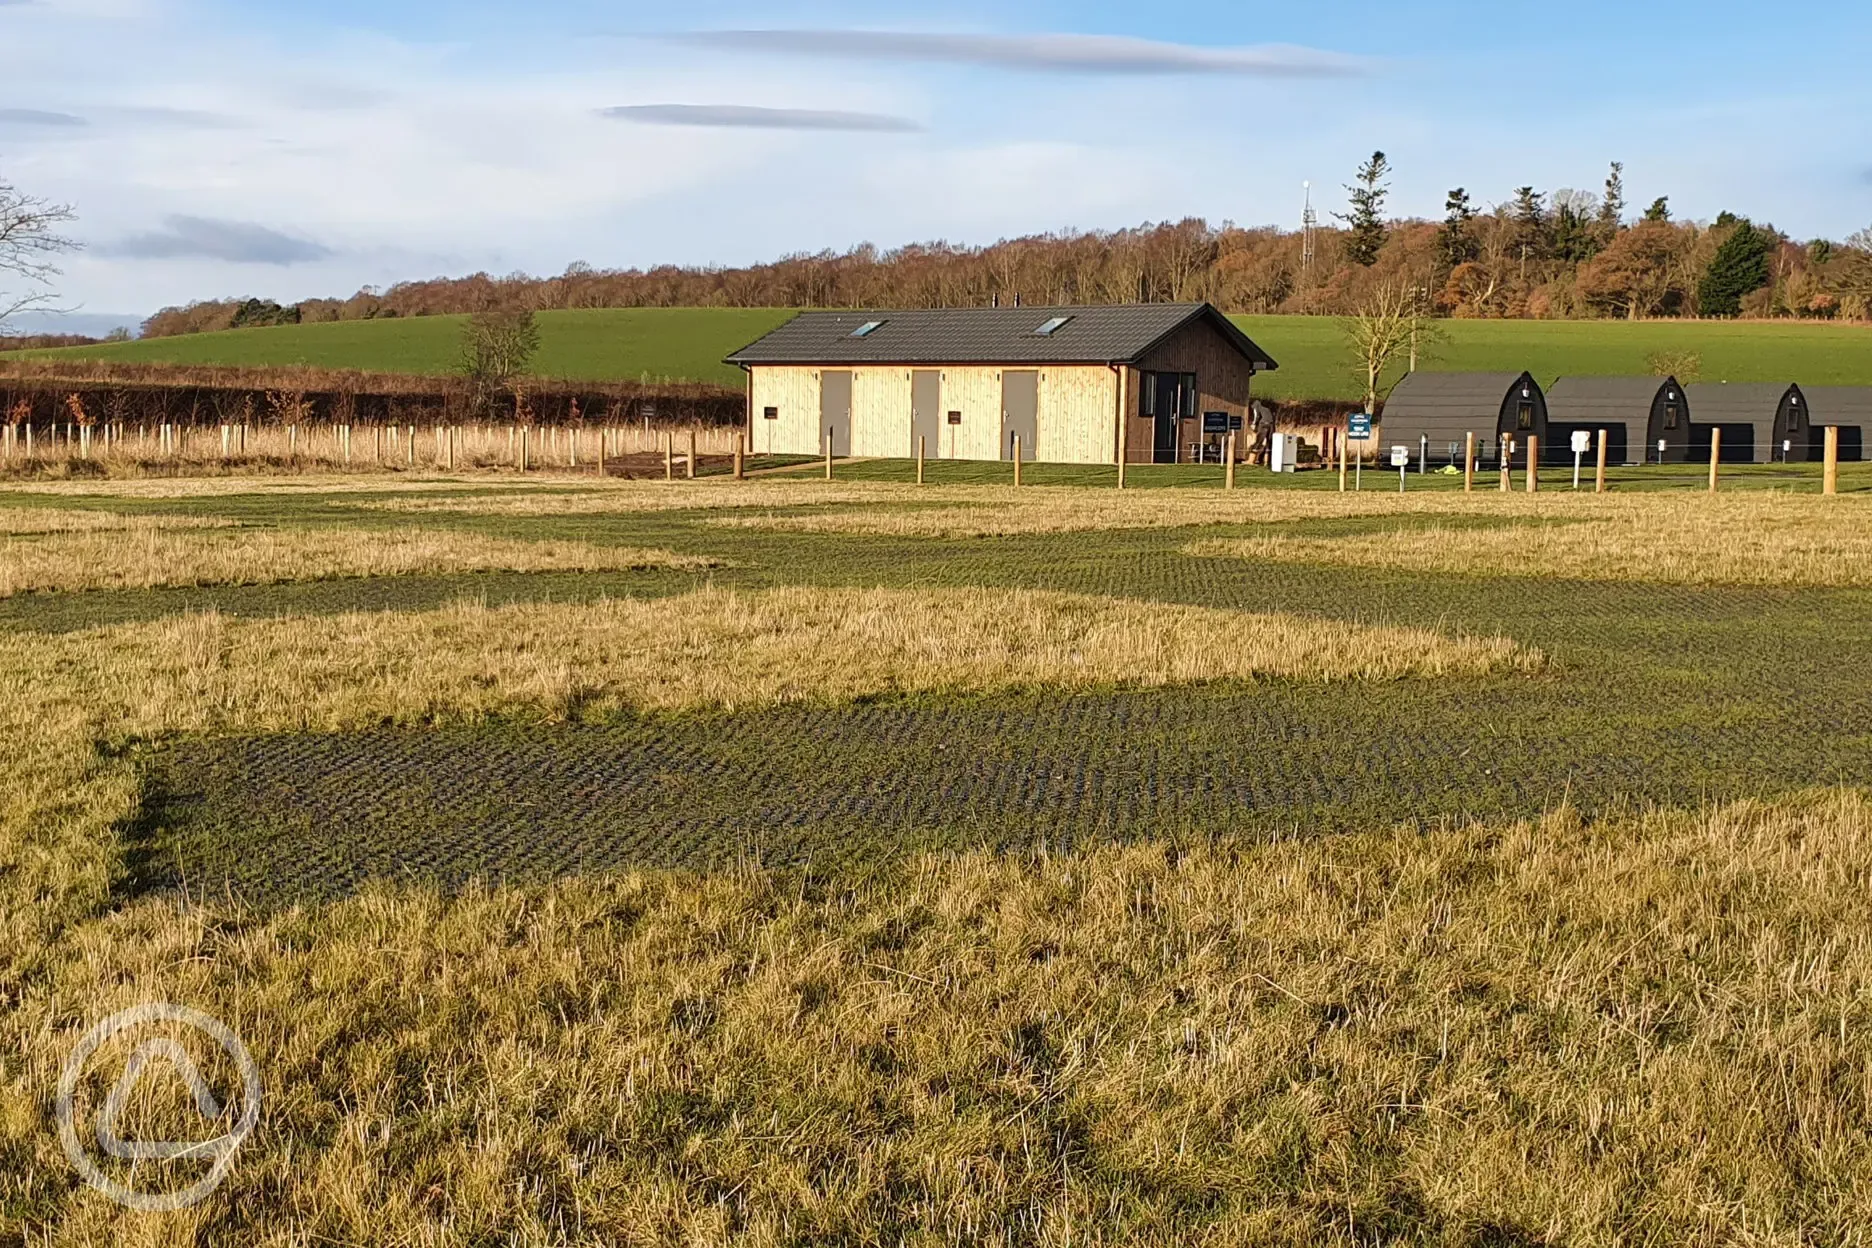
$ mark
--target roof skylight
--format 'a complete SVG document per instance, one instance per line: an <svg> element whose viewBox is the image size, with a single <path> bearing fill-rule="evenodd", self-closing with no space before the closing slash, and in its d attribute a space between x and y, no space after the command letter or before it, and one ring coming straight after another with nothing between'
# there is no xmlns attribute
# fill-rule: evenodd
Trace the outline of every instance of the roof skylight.
<svg viewBox="0 0 1872 1248"><path fill-rule="evenodd" d="M886 321L868 321L852 332L851 337L861 339L868 337L882 327Z"/></svg>
<svg viewBox="0 0 1872 1248"><path fill-rule="evenodd" d="M1059 316L1047 321L1034 331L1036 336L1049 337L1065 326L1073 318L1069 316Z"/></svg>

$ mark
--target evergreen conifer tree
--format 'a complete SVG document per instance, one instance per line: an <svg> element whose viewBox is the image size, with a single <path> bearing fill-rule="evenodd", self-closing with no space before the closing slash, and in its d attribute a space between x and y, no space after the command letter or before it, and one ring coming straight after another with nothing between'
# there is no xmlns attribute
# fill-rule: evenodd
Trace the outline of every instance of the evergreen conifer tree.
<svg viewBox="0 0 1872 1248"><path fill-rule="evenodd" d="M1745 219L1740 219L1720 245L1703 275L1698 288L1698 302L1701 313L1706 316L1731 317L1739 315L1741 299L1766 285L1769 279L1769 256L1771 242L1767 235Z"/></svg>
<svg viewBox="0 0 1872 1248"><path fill-rule="evenodd" d="M1452 269L1475 259L1479 249L1477 242L1468 232L1476 213L1466 188L1459 187L1449 192L1446 202L1446 220L1439 234L1439 246L1446 267Z"/></svg>
<svg viewBox="0 0 1872 1248"><path fill-rule="evenodd" d="M1346 244L1347 259L1365 268L1374 265L1388 238L1382 209L1389 189L1384 179L1391 170L1385 153L1378 151L1359 169L1357 185L1347 187L1351 202L1351 212L1334 216L1350 228Z"/></svg>

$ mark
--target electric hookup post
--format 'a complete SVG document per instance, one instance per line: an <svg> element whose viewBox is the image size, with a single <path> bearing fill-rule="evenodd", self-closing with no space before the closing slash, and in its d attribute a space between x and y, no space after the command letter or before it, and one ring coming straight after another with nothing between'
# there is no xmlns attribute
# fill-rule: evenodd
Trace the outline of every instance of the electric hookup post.
<svg viewBox="0 0 1872 1248"><path fill-rule="evenodd" d="M1400 476L1400 493L1406 492L1406 485L1411 455L1410 448L1404 444L1391 447L1391 465L1399 469Z"/></svg>
<svg viewBox="0 0 1872 1248"><path fill-rule="evenodd" d="M1362 467L1364 444L1371 440L1373 432L1373 419L1370 413L1352 413L1348 419L1347 440L1359 444L1355 451L1355 491L1362 489Z"/></svg>
<svg viewBox="0 0 1872 1248"><path fill-rule="evenodd" d="M1575 491L1580 489L1583 457L1592 447L1592 434L1584 430L1571 433L1571 444L1575 459L1575 467L1573 485Z"/></svg>

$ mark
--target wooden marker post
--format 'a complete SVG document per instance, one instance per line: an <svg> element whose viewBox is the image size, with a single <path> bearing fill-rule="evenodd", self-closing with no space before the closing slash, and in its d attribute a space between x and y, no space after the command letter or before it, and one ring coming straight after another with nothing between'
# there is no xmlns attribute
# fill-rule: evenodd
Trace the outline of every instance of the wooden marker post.
<svg viewBox="0 0 1872 1248"><path fill-rule="evenodd" d="M1539 438L1535 435L1529 435L1527 452L1528 462L1526 470L1527 492L1531 494L1539 491Z"/></svg>
<svg viewBox="0 0 1872 1248"><path fill-rule="evenodd" d="M1236 435L1231 432L1226 436L1224 453L1226 461L1225 474L1225 490L1234 491L1236 482Z"/></svg>
<svg viewBox="0 0 1872 1248"><path fill-rule="evenodd" d="M1347 492L1348 486L1348 438L1342 436L1337 439L1339 454L1339 493Z"/></svg>
<svg viewBox="0 0 1872 1248"><path fill-rule="evenodd" d="M921 485L925 484L925 468L927 435L918 435L917 442L916 473L916 484Z"/></svg>
<svg viewBox="0 0 1872 1248"><path fill-rule="evenodd" d="M1719 426L1711 429L1712 436L1709 467L1708 489L1710 493L1718 493L1721 440L1721 430Z"/></svg>
<svg viewBox="0 0 1872 1248"><path fill-rule="evenodd" d="M737 433L735 446L733 467L734 479L738 481L745 480L745 452L747 435L743 433Z"/></svg>
<svg viewBox="0 0 1872 1248"><path fill-rule="evenodd" d="M530 466L530 427L522 426L520 430L519 443L519 453L520 457L519 468L522 473L528 471Z"/></svg>
<svg viewBox="0 0 1872 1248"><path fill-rule="evenodd" d="M697 474L698 438L697 432L692 428L689 434L689 445L686 472L686 478L694 480Z"/></svg>
<svg viewBox="0 0 1872 1248"><path fill-rule="evenodd" d="M1839 426L1826 426L1824 432L1823 494L1829 496L1837 495L1839 476Z"/></svg>
<svg viewBox="0 0 1872 1248"><path fill-rule="evenodd" d="M406 465L413 469L416 462L415 446L416 442L415 427L412 425L407 428L406 445ZM440 435L440 430L438 430L438 438Z"/></svg>
<svg viewBox="0 0 1872 1248"><path fill-rule="evenodd" d="M674 435L672 431L665 434L664 460L665 472L665 480L672 483L674 479Z"/></svg>
<svg viewBox="0 0 1872 1248"><path fill-rule="evenodd" d="M1465 438L1464 493L1474 493L1475 447L1476 440L1474 432L1468 432Z"/></svg>
<svg viewBox="0 0 1872 1248"><path fill-rule="evenodd" d="M1512 438L1500 440L1500 492L1507 493L1512 492L1512 462L1514 451L1514 443Z"/></svg>
<svg viewBox="0 0 1872 1248"><path fill-rule="evenodd" d="M1117 488L1123 491L1126 487L1127 466L1128 456L1127 450L1121 450L1117 459Z"/></svg>
<svg viewBox="0 0 1872 1248"><path fill-rule="evenodd" d="M1014 433L1012 441L1013 463L1013 485L1018 488L1022 485L1022 447L1020 435Z"/></svg>
<svg viewBox="0 0 1872 1248"><path fill-rule="evenodd" d="M1595 487L1595 493L1602 494L1608 492L1607 467L1608 463L1608 430L1600 429L1597 434L1597 457Z"/></svg>
<svg viewBox="0 0 1872 1248"><path fill-rule="evenodd" d="M456 467L456 446L458 431L456 427L450 426L447 431L446 454L446 463L448 471L454 472Z"/></svg>
<svg viewBox="0 0 1872 1248"><path fill-rule="evenodd" d="M824 480L829 481L833 480L833 444L832 431L828 428L823 435L825 456L824 465Z"/></svg>

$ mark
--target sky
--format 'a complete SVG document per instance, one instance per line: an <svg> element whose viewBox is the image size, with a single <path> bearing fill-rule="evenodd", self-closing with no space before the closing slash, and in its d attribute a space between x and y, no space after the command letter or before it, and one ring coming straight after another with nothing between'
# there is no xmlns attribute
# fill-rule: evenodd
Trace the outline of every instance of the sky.
<svg viewBox="0 0 1872 1248"><path fill-rule="evenodd" d="M1576 0L1568 7L1503 0L1318 0L1276 6L1212 0L865 3L600 3L595 0L330 0L294 6L225 0L0 0L0 180L79 212L57 294L75 314L43 327L90 333L190 300L250 295L287 301L442 275L681 264L738 265L797 252L941 239L975 245L1023 234L1199 216L1246 225L1298 225L1307 181L1323 216L1344 207L1344 184L1375 148L1391 157L1393 213L1438 218L1450 187L1499 203L1519 187L1600 189L1610 160L1622 160L1632 212L1666 194L1680 219L1738 212L1801 237L1843 237L1872 223L1872 111L1863 106L1864 50L1872 45L1872 7L1859 0L1786 0L1768 9L1727 0Z"/></svg>

